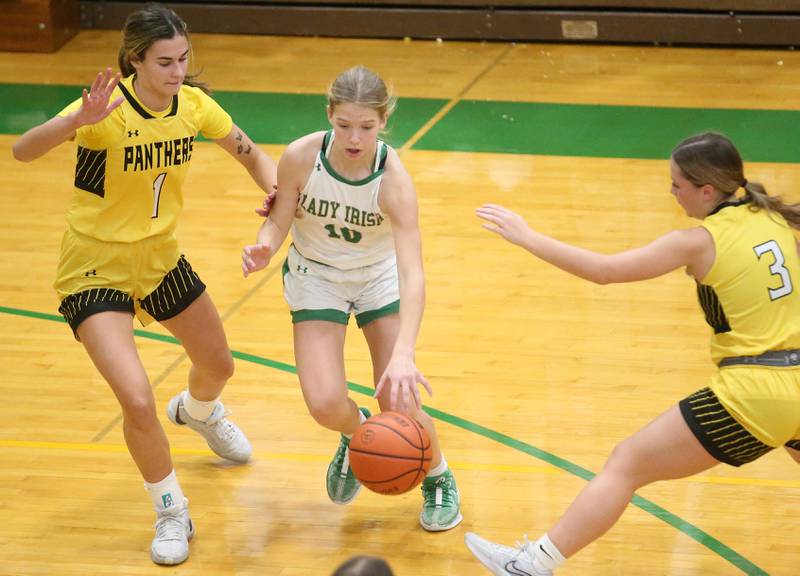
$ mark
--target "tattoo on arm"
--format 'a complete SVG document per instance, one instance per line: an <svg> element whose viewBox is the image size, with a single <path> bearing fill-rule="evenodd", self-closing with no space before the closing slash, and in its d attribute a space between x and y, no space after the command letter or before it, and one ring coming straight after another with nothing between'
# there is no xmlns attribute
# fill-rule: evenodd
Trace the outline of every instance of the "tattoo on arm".
<svg viewBox="0 0 800 576"><path fill-rule="evenodd" d="M237 132L235 139L240 142L237 147L237 154L250 154L252 147L251 143L245 144L247 145L242 144L243 140L243 135L241 132Z"/></svg>

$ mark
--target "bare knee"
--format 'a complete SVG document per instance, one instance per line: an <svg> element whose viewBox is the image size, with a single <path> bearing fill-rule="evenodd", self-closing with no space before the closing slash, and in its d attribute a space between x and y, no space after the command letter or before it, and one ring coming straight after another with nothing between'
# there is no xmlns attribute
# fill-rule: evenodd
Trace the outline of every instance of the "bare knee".
<svg viewBox="0 0 800 576"><path fill-rule="evenodd" d="M635 489L648 484L651 480L648 479L644 473L643 464L630 439L626 439L615 446L608 458L601 473L605 475L610 475L614 477L616 481L629 484Z"/></svg>
<svg viewBox="0 0 800 576"><path fill-rule="evenodd" d="M142 430L147 430L158 423L153 395L142 394L129 398L122 403L122 407L124 420L126 426Z"/></svg>
<svg viewBox="0 0 800 576"><path fill-rule="evenodd" d="M347 399L336 396L329 395L306 400L309 412L316 422L322 426L334 430L339 430L348 414L348 406Z"/></svg>
<svg viewBox="0 0 800 576"><path fill-rule="evenodd" d="M194 368L200 372L206 379L210 380L226 382L233 376L235 369L235 365L231 353L229 352L217 354L214 357L206 359L202 362L193 364Z"/></svg>

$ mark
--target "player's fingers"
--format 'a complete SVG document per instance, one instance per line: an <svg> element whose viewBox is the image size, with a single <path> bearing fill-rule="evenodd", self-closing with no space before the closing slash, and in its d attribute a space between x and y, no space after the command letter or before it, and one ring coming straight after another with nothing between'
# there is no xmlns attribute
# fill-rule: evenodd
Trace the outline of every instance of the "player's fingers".
<svg viewBox="0 0 800 576"><path fill-rule="evenodd" d="M103 72L98 72L98 73L95 78L90 89L90 93L93 93L98 90L103 78Z"/></svg>
<svg viewBox="0 0 800 576"><path fill-rule="evenodd" d="M111 105L109 105L108 110L109 112L121 105L125 98L121 96L119 97L113 101Z"/></svg>
<svg viewBox="0 0 800 576"><path fill-rule="evenodd" d="M423 386L428 393L429 396L432 396L433 394L432 388L426 378L420 373L418 373L418 377L417 375L418 380Z"/></svg>
<svg viewBox="0 0 800 576"><path fill-rule="evenodd" d="M380 379L376 387L375 392L373 395L373 398L378 398L382 391L383 391L386 380L386 375L384 374Z"/></svg>
<svg viewBox="0 0 800 576"><path fill-rule="evenodd" d="M411 392L411 399L413 399L414 405L418 410L421 406L421 397L417 385L410 386Z"/></svg>

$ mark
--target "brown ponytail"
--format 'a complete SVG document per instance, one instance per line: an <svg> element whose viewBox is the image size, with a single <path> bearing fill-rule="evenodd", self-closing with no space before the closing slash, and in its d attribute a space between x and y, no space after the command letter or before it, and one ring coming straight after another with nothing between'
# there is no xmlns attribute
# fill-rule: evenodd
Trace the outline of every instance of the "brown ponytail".
<svg viewBox="0 0 800 576"><path fill-rule="evenodd" d="M717 133L709 132L688 138L676 146L672 153L672 158L690 182L697 186L710 185L727 197L732 197L741 186L745 191L744 198L750 202L753 210L762 209L780 214L792 228L800 229L800 204L785 204L779 196L769 196L762 184L745 180L743 172L743 163L739 152L728 138Z"/></svg>

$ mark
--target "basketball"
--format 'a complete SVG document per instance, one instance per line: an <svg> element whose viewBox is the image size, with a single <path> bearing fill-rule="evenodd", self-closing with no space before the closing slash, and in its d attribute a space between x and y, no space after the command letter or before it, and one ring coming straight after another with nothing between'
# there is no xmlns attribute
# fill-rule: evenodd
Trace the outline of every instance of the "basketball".
<svg viewBox="0 0 800 576"><path fill-rule="evenodd" d="M363 422L355 431L350 442L350 465L357 479L370 490L382 494L392 495L405 493L418 485L426 475L430 467L432 454L430 440L426 431L416 420L404 414L389 411L375 415Z"/></svg>

